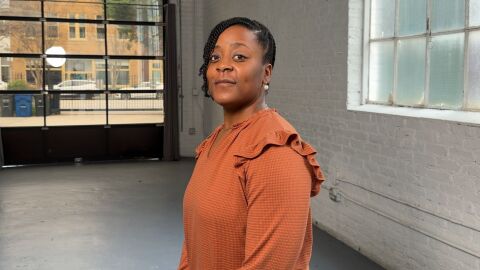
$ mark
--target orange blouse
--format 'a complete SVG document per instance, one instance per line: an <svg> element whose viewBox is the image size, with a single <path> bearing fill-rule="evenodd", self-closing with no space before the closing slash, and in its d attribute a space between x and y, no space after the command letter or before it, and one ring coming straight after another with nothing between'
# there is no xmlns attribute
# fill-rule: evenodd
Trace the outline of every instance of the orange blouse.
<svg viewBox="0 0 480 270"><path fill-rule="evenodd" d="M210 153L211 146L224 124L219 125L196 149L196 165L184 195L183 207L184 239L181 257L178 270L276 270L309 269L312 245L312 230L310 206L310 197L317 195L324 177L319 166L314 157L316 150L301 139L296 130L274 109L268 108L257 112L244 121L234 124L232 129L222 138Z"/></svg>

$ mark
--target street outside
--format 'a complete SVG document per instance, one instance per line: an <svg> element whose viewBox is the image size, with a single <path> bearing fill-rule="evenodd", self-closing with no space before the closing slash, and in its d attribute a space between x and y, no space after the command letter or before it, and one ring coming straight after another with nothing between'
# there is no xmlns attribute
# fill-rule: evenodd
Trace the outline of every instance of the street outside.
<svg viewBox="0 0 480 270"><path fill-rule="evenodd" d="M109 109L108 124L131 124L154 123L163 123L164 119L163 104L163 99L109 99L108 105ZM105 99L93 99L89 100L75 99L62 99L60 102L60 114L47 115L46 120L46 126L53 126L80 125L104 125L107 123L106 116L106 104ZM28 116L26 117L0 117L0 127L13 127L44 126L44 116Z"/></svg>

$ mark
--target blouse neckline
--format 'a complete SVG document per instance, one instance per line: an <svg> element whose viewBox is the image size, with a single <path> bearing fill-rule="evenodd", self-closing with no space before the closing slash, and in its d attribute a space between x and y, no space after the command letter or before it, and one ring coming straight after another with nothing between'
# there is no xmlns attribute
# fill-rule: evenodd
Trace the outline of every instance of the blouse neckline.
<svg viewBox="0 0 480 270"><path fill-rule="evenodd" d="M258 118L264 114L268 112L274 112L278 111L274 108L267 107L267 108L262 109L249 116L248 118L239 122L233 124L232 126L232 130L240 127ZM225 123L223 123L219 126L219 130L220 130L224 127Z"/></svg>
<svg viewBox="0 0 480 270"><path fill-rule="evenodd" d="M263 115L269 112L274 112L278 111L274 108L267 107L256 112L250 116L246 119L232 125L232 127L228 132L222 139L218 144L214 150L215 153L222 145L227 138L233 134L231 133L235 130L240 130L239 128L244 126L249 123L257 119ZM212 154L211 152L213 144L215 141L218 135L224 126L225 124L223 123L217 127L213 134L208 144L206 151L207 158L211 158Z"/></svg>

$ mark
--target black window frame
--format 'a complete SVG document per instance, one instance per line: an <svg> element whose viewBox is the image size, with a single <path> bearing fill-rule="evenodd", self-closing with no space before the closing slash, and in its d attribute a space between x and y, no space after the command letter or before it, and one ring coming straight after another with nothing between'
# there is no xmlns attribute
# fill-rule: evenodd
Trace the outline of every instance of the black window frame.
<svg viewBox="0 0 480 270"><path fill-rule="evenodd" d="M108 0L103 0L103 18L94 17L96 19L82 18L76 16L67 18L51 17L45 16L45 2L55 2L52 0L38 0L41 4L41 13L40 17L19 16L0 16L0 20L11 21L41 22L41 33L36 33L34 38L41 38L42 53L0 53L0 57L23 58L42 59L42 71L43 77L41 90L2 90L0 94L32 94L37 95L42 94L44 103L48 100L48 95L53 94L71 93L76 94L105 94L105 105L106 121L105 126L109 126L109 94L120 93L128 93L134 91L122 90L110 90L108 81L111 71L108 69L110 60L159 60L163 62L163 77L165 78L167 64L166 63L165 50L167 46L166 31L167 24L166 20L165 7L169 2L168 0L159 0L158 10L162 13L161 21L157 22L149 21L128 21L107 19L107 6L115 4ZM105 63L105 68L101 70L105 75L105 90L59 90L49 91L47 79L47 67L45 49L45 40L50 38L48 35L47 23L56 23L68 23L67 40L76 39L84 39L79 37L79 25L86 24L95 24L104 26L96 29L95 31L97 35L99 29L103 29L105 50L103 55L74 54L56 55L47 55L50 57L60 57L68 59L82 59L103 60ZM130 27L135 26L155 26L161 28L162 37L161 42L162 56L143 55L109 55L107 50L108 40L107 25L122 25ZM162 94L164 89L152 90L135 90L134 93L153 93ZM43 113L43 127L48 127L47 122L47 114ZM71 26L75 29L74 33L76 37L70 37L71 33Z"/></svg>

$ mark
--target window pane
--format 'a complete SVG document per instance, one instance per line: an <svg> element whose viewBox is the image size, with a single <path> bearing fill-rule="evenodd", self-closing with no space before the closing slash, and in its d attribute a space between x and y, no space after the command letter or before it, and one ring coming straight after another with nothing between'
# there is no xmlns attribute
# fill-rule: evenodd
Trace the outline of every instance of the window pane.
<svg viewBox="0 0 480 270"><path fill-rule="evenodd" d="M129 1L127 5L124 1L109 1L107 8L107 18L110 20L133 21L147 21L158 22L162 21L162 11L159 7L158 1L151 1L141 1L146 2L140 5L136 5L138 1Z"/></svg>
<svg viewBox="0 0 480 270"><path fill-rule="evenodd" d="M57 29L57 38L49 38L45 39L45 45L47 49L53 46L61 47L65 50L66 54L78 54L101 55L105 53L104 39L97 37L97 28L103 28L103 24L87 24L47 22L45 24L46 30L46 34L55 27Z"/></svg>
<svg viewBox="0 0 480 270"><path fill-rule="evenodd" d="M379 38L392 37L394 34L395 9L395 0L372 0L371 9L371 38Z"/></svg>
<svg viewBox="0 0 480 270"><path fill-rule="evenodd" d="M163 75L163 62L160 60L110 60L108 68L109 70L109 90L116 90L135 91L140 90L162 90L164 86Z"/></svg>
<svg viewBox="0 0 480 270"><path fill-rule="evenodd" d="M470 32L469 38L468 69L468 108L480 109L480 31Z"/></svg>
<svg viewBox="0 0 480 270"><path fill-rule="evenodd" d="M480 24L480 0L470 0L469 17L469 25L472 26L479 26Z"/></svg>
<svg viewBox="0 0 480 270"><path fill-rule="evenodd" d="M48 96L51 101L51 105L52 109L47 113L46 122L48 126L60 126L83 125L106 125L106 107L105 94L92 94L92 95L68 93L64 94L50 93Z"/></svg>
<svg viewBox="0 0 480 270"><path fill-rule="evenodd" d="M15 21L10 21L2 20L0 23L0 53L41 53L41 33L41 22Z"/></svg>
<svg viewBox="0 0 480 270"><path fill-rule="evenodd" d="M163 28L156 26L140 26L118 25L107 25L108 45L108 53L112 55L124 55L147 56L163 56Z"/></svg>
<svg viewBox="0 0 480 270"><path fill-rule="evenodd" d="M432 17L431 22L432 32L447 31L447 30L460 29L465 26L465 0L432 0Z"/></svg>
<svg viewBox="0 0 480 270"><path fill-rule="evenodd" d="M426 16L427 10L426 0L399 0L399 23L398 30L400 36L412 35L424 33L426 32Z"/></svg>
<svg viewBox="0 0 480 270"><path fill-rule="evenodd" d="M376 102L387 103L391 101L390 96L392 92L393 84L393 60L394 50L393 41L388 41L386 42L377 42L371 43L370 52L369 87L369 101Z"/></svg>
<svg viewBox="0 0 480 270"><path fill-rule="evenodd" d="M164 123L163 98L162 93L139 93L127 99L118 98L118 94L111 94L109 97L109 124L121 124L144 123Z"/></svg>
<svg viewBox="0 0 480 270"><path fill-rule="evenodd" d="M7 57L1 57L0 60L1 69L0 80L0 90L41 90L42 88L43 77L42 66L42 60L38 58L23 58L13 57L15 58Z"/></svg>
<svg viewBox="0 0 480 270"><path fill-rule="evenodd" d="M60 1L44 1L45 13L49 18L49 14L56 14L56 17L61 18L71 18L70 14L85 14L84 19L97 19L97 16L100 16L100 19L103 19L103 0L71 1L73 0L67 1L64 0Z"/></svg>
<svg viewBox="0 0 480 270"><path fill-rule="evenodd" d="M461 107L463 102L464 74L464 33L456 34L437 36L432 38L431 50L430 53L431 57L430 64L430 83L428 105L436 107L456 109Z"/></svg>
<svg viewBox="0 0 480 270"><path fill-rule="evenodd" d="M37 126L43 126L43 95L39 94L0 94L0 127Z"/></svg>
<svg viewBox="0 0 480 270"><path fill-rule="evenodd" d="M425 71L425 64L426 38L419 38L417 39L399 40L397 49L398 53L398 63L397 70L398 74L397 81L398 81L396 90L395 103L400 105L417 106L424 103Z"/></svg>
<svg viewBox="0 0 480 270"><path fill-rule="evenodd" d="M0 16L18 16L37 17L41 17L41 8L40 1L29 1L21 0L19 1L11 0L9 1L0 1Z"/></svg>
<svg viewBox="0 0 480 270"><path fill-rule="evenodd" d="M53 67L49 64L47 64L46 78L47 89L66 91L104 90L105 88L105 82L103 78L97 78L97 69L101 69L97 65L98 60L92 59L66 59L65 63L59 67ZM47 62L48 63L51 58L47 58Z"/></svg>

